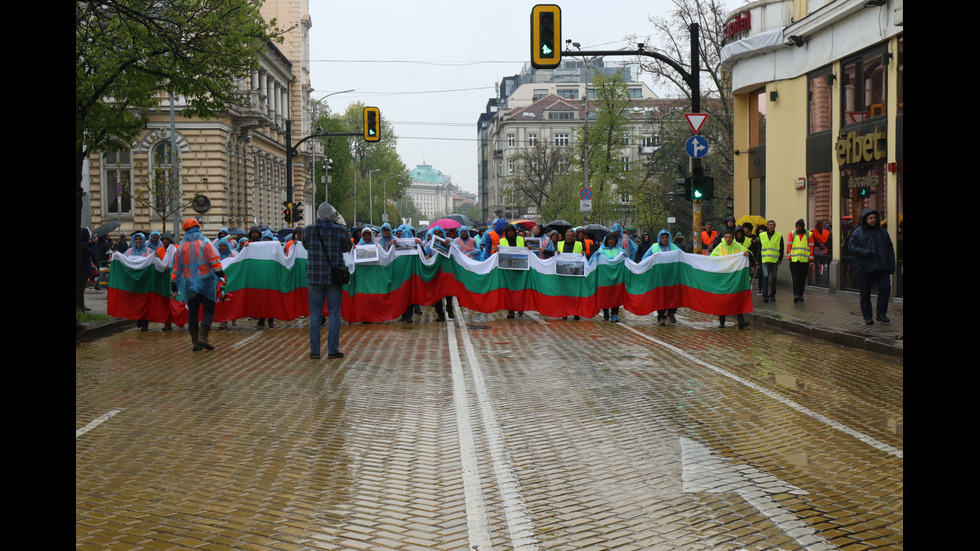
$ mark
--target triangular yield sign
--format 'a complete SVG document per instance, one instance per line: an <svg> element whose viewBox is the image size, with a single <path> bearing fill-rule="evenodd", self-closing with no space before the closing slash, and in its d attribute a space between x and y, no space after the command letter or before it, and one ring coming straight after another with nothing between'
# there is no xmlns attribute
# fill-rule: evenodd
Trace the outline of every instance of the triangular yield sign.
<svg viewBox="0 0 980 551"><path fill-rule="evenodd" d="M708 114L704 113L686 113L685 116L687 119L692 130L695 135L699 134L701 128L708 117Z"/></svg>

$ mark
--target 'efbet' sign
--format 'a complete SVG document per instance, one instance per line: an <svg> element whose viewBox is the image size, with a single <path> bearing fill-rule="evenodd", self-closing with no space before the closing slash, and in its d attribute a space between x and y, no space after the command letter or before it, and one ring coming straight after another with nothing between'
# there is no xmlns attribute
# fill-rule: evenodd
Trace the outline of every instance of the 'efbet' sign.
<svg viewBox="0 0 980 551"><path fill-rule="evenodd" d="M846 165L881 160L885 158L887 153L885 144L886 136L885 129L876 126L873 131L860 135L857 130L846 133L841 133L836 144L836 154L839 165Z"/></svg>

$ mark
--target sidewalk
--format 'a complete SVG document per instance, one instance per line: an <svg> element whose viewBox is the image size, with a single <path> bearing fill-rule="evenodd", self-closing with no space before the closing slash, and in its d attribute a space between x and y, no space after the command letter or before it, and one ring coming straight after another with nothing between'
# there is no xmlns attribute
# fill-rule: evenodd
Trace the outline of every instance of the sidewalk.
<svg viewBox="0 0 980 551"><path fill-rule="evenodd" d="M903 299L891 301L888 313L891 323L877 323L866 326L860 310L859 299L857 292L843 292L831 293L824 288L807 286L803 303L794 303L789 286L778 286L777 302L764 303L761 295L757 295L753 284L753 313L749 315L749 319L759 325L768 325L846 346L860 348L879 353L903 357L903 322L904 316ZM873 294L872 303L876 300Z"/></svg>
<svg viewBox="0 0 980 551"><path fill-rule="evenodd" d="M822 288L807 286L804 303L794 303L788 286L780 286L777 302L764 303L753 287L753 313L747 315L750 322L760 325L767 325L845 346L859 348L903 358L903 300L894 301L890 304L888 316L892 321L887 324L866 325L861 314L857 293L845 292L831 293ZM83 339L87 340L134 326L133 320L114 320L88 324ZM85 303L91 309L91 313L107 314L107 289L97 292L88 287L85 293Z"/></svg>

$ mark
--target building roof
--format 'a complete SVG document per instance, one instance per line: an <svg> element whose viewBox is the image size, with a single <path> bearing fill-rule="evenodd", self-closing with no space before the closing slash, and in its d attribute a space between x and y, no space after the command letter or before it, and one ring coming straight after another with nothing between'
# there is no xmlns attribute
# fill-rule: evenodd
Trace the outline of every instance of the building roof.
<svg viewBox="0 0 980 551"><path fill-rule="evenodd" d="M410 172L410 177L412 181L427 183L440 184L444 183L445 179L441 172L435 169L431 165L421 164Z"/></svg>

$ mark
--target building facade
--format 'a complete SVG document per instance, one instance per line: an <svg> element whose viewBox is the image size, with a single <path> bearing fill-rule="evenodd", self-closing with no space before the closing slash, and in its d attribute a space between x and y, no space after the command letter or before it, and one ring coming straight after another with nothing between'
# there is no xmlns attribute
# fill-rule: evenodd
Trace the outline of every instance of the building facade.
<svg viewBox="0 0 980 551"><path fill-rule="evenodd" d="M904 79L903 0L757 0L728 15L722 66L732 73L735 111L735 215L756 214L777 221L777 229L789 234L797 220L803 218L811 229L821 222L832 231L827 252L819 253L811 282L835 289L856 289L857 281L846 241L864 207L878 209L896 248L898 263L893 289L895 296L903 296L903 262L902 223L904 208L903 153Z"/></svg>
<svg viewBox="0 0 980 551"><path fill-rule="evenodd" d="M638 109L653 108L649 101L658 98L646 84L634 80L629 66L606 63L601 57L582 60L567 57L556 69L535 69L526 64L520 74L503 78L497 87L497 97L489 99L485 112L480 115L477 122L478 144L478 181L481 211L484 222L499 215L508 218L528 216L535 218L534 207L513 193L512 181L522 152L538 143L552 143L559 148L573 145L576 131L585 124L585 97L595 98L595 91L591 85L596 75L620 77L626 84L630 97L638 102ZM637 161L642 152L640 148L653 146L655 132L639 123L631 133L630 146L622 152L623 160Z"/></svg>
<svg viewBox="0 0 980 551"><path fill-rule="evenodd" d="M427 164L421 164L409 172L411 182L404 194L413 201L417 210L424 221L432 222L454 212L455 203L454 199L459 190L451 181L451 177ZM419 224L417 219L414 223Z"/></svg>
<svg viewBox="0 0 980 551"><path fill-rule="evenodd" d="M119 148L89 157L89 210L93 227L115 220L121 224L119 232L173 230L174 221L196 215L200 220L206 235L215 235L220 227L284 226L282 202L286 201L286 120L292 121L293 142L311 132L311 121L308 46L310 22L307 2L267 2L261 12L267 21L275 17L282 28L295 27L280 47L269 42L259 56L257 70L238 84L243 104L211 120L182 117L184 98L174 98L172 111L170 97L161 93L159 107L146 113L148 124L142 135L131 143L119 143ZM304 211L307 218L314 215L310 167L315 139L301 145L300 155L293 158L293 201L312 206Z"/></svg>

